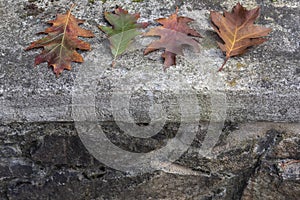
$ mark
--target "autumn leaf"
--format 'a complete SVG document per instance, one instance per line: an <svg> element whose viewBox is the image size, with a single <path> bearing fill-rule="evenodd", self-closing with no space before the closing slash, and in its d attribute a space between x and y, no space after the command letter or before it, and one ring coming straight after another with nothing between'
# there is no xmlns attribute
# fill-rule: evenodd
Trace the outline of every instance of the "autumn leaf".
<svg viewBox="0 0 300 200"><path fill-rule="evenodd" d="M71 14L71 10L75 6L73 5L70 10L65 13L67 14L58 14L55 20L48 21L52 26L46 29L42 33L49 34L43 38L31 43L29 47L24 50L43 47L44 49L40 55L36 56L35 61L35 65L45 62L47 62L48 66L52 66L55 74L58 76L64 69L71 70L71 62L83 62L83 58L75 49L90 50L90 44L78 39L78 36L83 37L92 37L94 36L91 31L80 28L79 25L85 21L76 18Z"/></svg>
<svg viewBox="0 0 300 200"><path fill-rule="evenodd" d="M164 61L165 69L171 66L176 64L176 55L183 55L183 46L188 45L192 46L195 51L199 52L200 50L198 42L189 36L201 37L201 35L196 31L192 29L188 26L188 23L194 21L193 19L187 17L177 16L178 8L176 12L167 18L162 18L155 20L159 23L163 25L158 27L153 28L144 35L149 36L160 36L160 39L153 42L145 49L144 53L145 55L155 50L160 49L166 49L162 55L165 60Z"/></svg>
<svg viewBox="0 0 300 200"><path fill-rule="evenodd" d="M136 29L140 28L144 28L148 26L148 23L137 23L137 21L140 17L139 13L135 14L128 14L128 11L125 10L119 7L120 8L115 9L114 13L105 12L104 14L106 19L112 26L113 27L103 26L99 26L100 29L108 35L111 46L111 51L114 57L113 62L113 67L115 65L115 61L118 56L125 52L125 51L129 45L136 36L142 34Z"/></svg>
<svg viewBox="0 0 300 200"><path fill-rule="evenodd" d="M226 52L226 56L225 60L223 64L218 71L221 71L226 63L230 57L240 55L246 52L248 47L255 45L261 44L267 40L266 38L260 38L268 35L272 28L266 28L259 26L254 25L254 23L259 14L259 7L251 10L247 10L239 3L233 8L231 13L225 11L223 15L214 11L211 11L211 15L212 25L214 29L220 37L224 42L226 44L217 43L223 52Z"/></svg>

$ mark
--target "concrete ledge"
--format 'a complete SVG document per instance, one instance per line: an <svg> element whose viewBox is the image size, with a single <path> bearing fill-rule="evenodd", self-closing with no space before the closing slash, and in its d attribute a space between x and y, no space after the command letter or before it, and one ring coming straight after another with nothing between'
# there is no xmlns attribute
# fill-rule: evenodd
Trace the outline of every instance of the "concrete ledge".
<svg viewBox="0 0 300 200"><path fill-rule="evenodd" d="M300 122L300 110L299 43L296 39L300 36L299 25L299 1L293 1L285 2L281 1L261 3L262 11L258 23L273 29L268 42L252 49L241 57L231 59L222 73L216 73L217 68L222 64L224 56L216 46L216 35L208 23L209 10L214 9L223 10L233 6L234 2L226 1L220 4L203 1L195 1L180 3L176 1L146 1L139 3L108 1L104 4L99 0L92 4L85 1L79 1L77 7L73 12L75 16L87 20L83 27L91 29L97 37L86 40L92 44L93 50L89 52L82 52L86 62L82 64L73 64L72 71L64 71L60 77L56 78L45 63L33 68L34 55L35 57L41 50L27 52L23 50L28 44L39 37L33 34L46 28L45 21L51 19L58 12L62 12L69 7L62 2L49 2L47 7L45 3L13 1L5 4L1 3L0 37L1 41L0 90L1 109L0 120L4 122L65 121L73 121L72 114L72 94L83 77L87 81L93 81L96 97L95 103L99 121L114 121L110 104L112 92L119 88L123 89L125 95L129 83L131 92L135 91L130 103L135 120L142 122L147 121L147 115L151 101L163 101L164 110L170 110L168 106L178 107L175 92L188 87L190 92L196 93L201 109L201 120L210 120L213 92L225 95L227 101L222 104L226 107L226 120L247 121L265 121ZM201 52L196 54L187 49L184 57L179 57L177 66L169 69L166 73L162 71L162 61L160 57L161 52L155 52L147 56L142 56L142 49L153 39L149 38L137 38L131 49L119 59L117 66L113 70L110 66L111 58L104 34L95 25L105 23L102 17L103 10L111 10L113 5L122 5L131 12L141 12L141 21L150 20L151 26L157 25L151 20L155 18L167 16L173 12L176 5L180 5L180 14L192 17L197 21L191 25L205 37L200 40ZM243 1L244 6L251 8L257 5L255 1ZM176 122L181 120L176 114L171 119ZM134 82L119 83L130 77ZM95 71L89 71L90 67L99 66ZM143 81L136 85L132 84L138 80ZM31 8L32 3L37 7Z"/></svg>

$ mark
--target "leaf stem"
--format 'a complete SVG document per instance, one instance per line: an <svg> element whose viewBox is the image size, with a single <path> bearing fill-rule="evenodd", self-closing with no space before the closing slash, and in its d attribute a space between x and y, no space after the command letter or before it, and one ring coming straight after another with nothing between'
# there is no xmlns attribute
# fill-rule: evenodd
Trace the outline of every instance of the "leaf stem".
<svg viewBox="0 0 300 200"><path fill-rule="evenodd" d="M116 60L114 59L112 62L111 66L114 68L116 64Z"/></svg>
<svg viewBox="0 0 300 200"><path fill-rule="evenodd" d="M230 57L226 57L223 64L222 65L218 70L218 72L222 71L222 70L229 58Z"/></svg>
<svg viewBox="0 0 300 200"><path fill-rule="evenodd" d="M74 4L72 4L70 8L70 13L72 10L76 5L75 2Z"/></svg>

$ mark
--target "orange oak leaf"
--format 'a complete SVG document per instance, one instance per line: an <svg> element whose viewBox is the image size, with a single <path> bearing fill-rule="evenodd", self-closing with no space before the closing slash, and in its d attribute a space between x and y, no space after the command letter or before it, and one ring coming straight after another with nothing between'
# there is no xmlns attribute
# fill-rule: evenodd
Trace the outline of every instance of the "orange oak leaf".
<svg viewBox="0 0 300 200"><path fill-rule="evenodd" d="M176 64L176 55L183 55L182 49L184 45L188 45L192 46L195 51L199 52L200 50L198 42L190 36L201 37L201 36L196 30L192 29L188 26L188 23L194 21L193 19L187 17L177 16L178 8L176 12L167 18L162 18L155 20L164 26L161 26L150 29L151 30L144 35L147 36L160 36L160 39L153 42L145 49L144 53L145 55L155 50L160 49L166 49L162 55L165 60L164 63L165 69L171 66Z"/></svg>
<svg viewBox="0 0 300 200"><path fill-rule="evenodd" d="M47 36L34 42L27 48L24 50L29 50L33 48L39 48L43 47L44 49L40 55L36 56L35 61L35 65L45 62L47 62L48 66L52 66L55 74L58 76L64 69L71 70L71 62L83 62L83 58L75 49L90 50L90 44L78 39L78 36L83 37L93 37L94 35L91 31L80 28L79 25L85 21L76 18L71 14L71 10L75 6L73 5L70 10L65 13L67 14L58 14L55 20L48 21L52 26L46 29L43 33L48 34Z"/></svg>
<svg viewBox="0 0 300 200"><path fill-rule="evenodd" d="M217 43L223 52L226 52L226 56L225 60L223 64L218 71L221 71L226 63L230 57L240 55L246 52L248 47L255 45L259 45L267 40L266 38L260 38L268 35L272 28L267 28L259 26L254 25L255 20L259 15L259 7L251 10L247 10L239 3L235 6L234 6L231 13L225 11L223 15L215 11L211 11L211 15L212 25L214 29L225 44Z"/></svg>

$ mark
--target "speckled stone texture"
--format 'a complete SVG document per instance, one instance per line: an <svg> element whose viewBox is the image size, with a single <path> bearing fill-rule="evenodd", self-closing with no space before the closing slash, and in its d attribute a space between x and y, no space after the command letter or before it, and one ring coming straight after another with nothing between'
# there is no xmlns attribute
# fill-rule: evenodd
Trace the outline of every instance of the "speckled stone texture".
<svg viewBox="0 0 300 200"><path fill-rule="evenodd" d="M165 80L177 80L181 78L195 89L199 97L202 101L210 104L210 100L200 96L214 90L219 90L226 95L227 105L227 119L242 121L266 121L299 122L300 105L299 96L300 81L299 72L299 36L299 1L243 1L243 5L250 9L258 5L261 6L261 15L257 23L273 29L269 37L269 41L252 49L241 57L230 59L223 72L217 74L216 70L223 63L224 56L216 45L217 36L213 31L209 23L209 11L213 9L221 11L230 9L236 3L232 1L183 1L145 1L141 3L133 3L129 1L108 1L104 4L100 1L95 1L93 5L87 1L78 1L73 13L77 17L87 20L83 27L91 29L97 37L85 40L92 44L92 52L81 52L87 62L83 64L72 63L72 71L66 71L57 79L45 62L34 69L33 64L34 58L41 50L25 52L24 48L41 36L35 34L48 26L44 23L52 18L58 13L64 13L71 3L67 3L63 1L11 1L1 2L1 58L0 95L3 113L1 112L0 119L4 121L71 121L71 107L73 86L76 79L88 65L99 65L97 77L101 97L96 103L104 112L99 114L103 121L113 120L107 113L110 109L106 102L110 100L109 92L113 90L123 77L131 73L138 74L144 73L146 65L161 82L149 89L153 91L161 91L171 86L165 84ZM157 25L153 20L157 18L169 16L174 11L176 6L180 6L180 14L194 18L196 22L191 25L204 36L199 40L201 47L201 52L196 55L191 50L185 50L185 56L178 58L178 66L170 68L165 74L162 70L162 61L160 57L161 52L155 52L145 57L141 49L150 42L152 38L138 38L129 52L121 57L115 69L111 69L109 61L104 61L111 57L107 44L106 36L96 27L100 24L106 24L103 18L103 10L112 11L116 5L122 5L131 12L141 12L141 21L150 21L150 28ZM144 79L145 84L140 86L140 90L148 90L147 85L155 84L150 80ZM210 83L212 72L219 84L214 86ZM170 101L169 91L161 95ZM138 109L143 110L146 106L141 105Z"/></svg>
<svg viewBox="0 0 300 200"><path fill-rule="evenodd" d="M76 1L76 6L72 13L78 18L87 20L82 26L95 32L95 38L83 39L92 44L92 51L81 53L86 61L82 64L72 63L72 71L65 71L57 78L45 62L34 68L34 57L42 50L23 51L31 42L43 36L35 34L42 31L48 26L45 22L54 18L57 13L63 13L72 5L70 1L26 0L6 1L0 0L0 178L0 199L19 200L62 199L66 200L107 199L243 199L297 199L300 195L300 125L300 42L300 4L298 0L279 0L275 1L249 0L241 1L242 5L250 9L260 5L262 13L256 23L273 29L265 43L251 49L243 56L230 59L221 73L216 72L222 64L224 56L215 43L219 40L209 23L209 10L228 11L238 2L233 0L221 1L193 0L189 1L173 0L145 0L141 2L123 1L92 1L84 0ZM90 154L80 139L74 121L72 106L83 86L92 88L97 117L105 133L112 143L127 151L136 152L148 152L166 145L176 134L181 123L193 123L193 118L182 119L177 92L185 89L195 93L201 109L198 131L195 138L187 151L169 168L143 174L135 174L119 171L103 164ZM177 57L177 67L171 67L164 73L160 50L143 57L143 48L156 38L137 37L127 52L118 59L115 68L111 68L111 56L106 36L96 26L108 24L103 17L103 11L112 11L118 4L131 12L141 12L140 22L150 22L148 29L158 25L153 19L169 16L178 6L180 15L188 16L196 20L190 25L204 37L198 39L201 49L200 53L195 53L189 48L184 49L184 56ZM110 103L114 92L120 89L121 98L128 91L133 91L130 102L130 112L135 122L145 126L151 122L149 111L153 102L160 104L167 113L167 121L162 131L156 136L146 139L141 139L124 134L115 122L113 113L115 108ZM222 109L227 114L219 120L225 122L218 142L213 149L215 157L206 157L198 154L214 110ZM78 99L89 105L92 100ZM186 100L185 104L192 108L193 103Z"/></svg>

